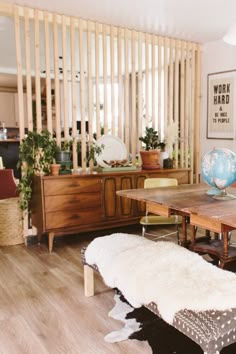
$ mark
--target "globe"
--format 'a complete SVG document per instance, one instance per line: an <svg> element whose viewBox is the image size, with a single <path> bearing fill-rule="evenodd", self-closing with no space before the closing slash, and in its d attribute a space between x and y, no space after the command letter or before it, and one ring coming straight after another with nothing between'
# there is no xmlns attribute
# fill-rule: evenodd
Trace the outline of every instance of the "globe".
<svg viewBox="0 0 236 354"><path fill-rule="evenodd" d="M209 190L207 194L213 195L217 200L222 198L227 199L231 199L235 197L226 193L226 188L233 184L236 180L236 154L232 151L228 149L224 148L214 148L205 154L202 160L201 167L201 175L204 181L214 189Z"/></svg>

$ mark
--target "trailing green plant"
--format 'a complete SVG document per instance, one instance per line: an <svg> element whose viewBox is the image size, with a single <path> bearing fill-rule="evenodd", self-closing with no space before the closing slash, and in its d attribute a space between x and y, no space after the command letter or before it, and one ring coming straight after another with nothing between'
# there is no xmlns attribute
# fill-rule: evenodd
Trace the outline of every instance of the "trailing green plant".
<svg viewBox="0 0 236 354"><path fill-rule="evenodd" d="M139 137L139 140L144 144L145 148L146 151L153 150L159 148L163 149L165 145L165 143L160 141L158 134L158 132L151 127L146 127L145 130L145 135L141 137Z"/></svg>
<svg viewBox="0 0 236 354"><path fill-rule="evenodd" d="M20 194L20 205L22 210L26 210L32 195L32 179L33 175L38 174L49 174L50 170L50 165L54 162L57 150L57 146L56 141L48 130L44 130L40 133L35 131L29 132L26 138L22 140L19 150L19 159L17 165L18 168L22 168L22 176L19 182L18 186L18 190Z"/></svg>

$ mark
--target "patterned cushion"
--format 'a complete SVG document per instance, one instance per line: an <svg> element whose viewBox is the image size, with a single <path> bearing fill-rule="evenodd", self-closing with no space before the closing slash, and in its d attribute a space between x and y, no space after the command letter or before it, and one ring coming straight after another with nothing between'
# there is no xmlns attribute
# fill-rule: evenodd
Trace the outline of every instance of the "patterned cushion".
<svg viewBox="0 0 236 354"><path fill-rule="evenodd" d="M175 328L190 338L202 348L205 354L218 354L222 348L236 342L236 308L225 311L214 311L210 310L206 311L196 312L185 309L177 312L174 318L173 325ZM157 304L153 302L144 306L160 317ZM87 264L85 258L85 252L86 248L84 247L81 251L82 260L83 264ZM93 264L92 268L98 272L100 271L97 266Z"/></svg>

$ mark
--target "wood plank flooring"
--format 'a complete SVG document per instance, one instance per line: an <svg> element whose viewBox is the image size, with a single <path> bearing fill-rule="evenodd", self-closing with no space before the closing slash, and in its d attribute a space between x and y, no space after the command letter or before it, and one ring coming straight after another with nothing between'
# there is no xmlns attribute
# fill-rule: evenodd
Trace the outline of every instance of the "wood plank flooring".
<svg viewBox="0 0 236 354"><path fill-rule="evenodd" d="M83 268L81 262L80 249L91 241L97 234L90 235L78 235L73 237L57 238L52 255L48 253L46 240L40 245L0 247L0 354L7 354L60 354L130 354L150 354L151 350L147 343L134 340L130 340L115 344L109 344L104 341L104 336L111 331L122 327L121 323L108 317L108 313L114 304L114 292L106 287L99 276L96 276L95 287L96 295L87 299L83 292ZM109 231L103 234L113 233Z"/></svg>
<svg viewBox="0 0 236 354"><path fill-rule="evenodd" d="M137 233L141 231L139 226L101 232L56 238L53 253L49 255L46 238L41 245L35 244L27 246L23 245L7 247L0 247L0 354L90 354L151 354L151 349L147 343L134 340L129 340L116 344L109 344L104 341L104 336L111 331L122 327L121 323L108 317L108 313L114 304L114 293L104 285L100 277L96 274L95 289L96 295L87 299L83 292L83 269L80 254L81 247L85 246L96 236L119 232Z"/></svg>

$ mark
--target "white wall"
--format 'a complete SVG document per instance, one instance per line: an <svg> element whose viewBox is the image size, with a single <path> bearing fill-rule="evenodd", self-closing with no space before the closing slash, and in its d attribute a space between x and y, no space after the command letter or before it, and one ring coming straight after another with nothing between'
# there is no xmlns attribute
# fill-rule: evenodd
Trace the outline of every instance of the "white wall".
<svg viewBox="0 0 236 354"><path fill-rule="evenodd" d="M208 43L203 46L202 61L202 100L201 123L201 156L203 156L206 152L215 147L224 147L236 152L236 135L234 131L234 140L212 139L206 139L207 133L207 75L210 73L214 73L231 70L236 70L236 46L232 46L227 44L223 42L223 39L218 41ZM234 116L234 122L236 127L236 109L235 107Z"/></svg>

